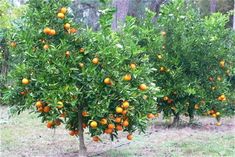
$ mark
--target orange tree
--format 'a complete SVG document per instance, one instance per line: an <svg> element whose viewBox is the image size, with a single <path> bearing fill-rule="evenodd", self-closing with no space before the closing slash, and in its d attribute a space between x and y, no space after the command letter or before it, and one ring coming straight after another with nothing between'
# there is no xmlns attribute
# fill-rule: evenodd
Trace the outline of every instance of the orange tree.
<svg viewBox="0 0 235 157"><path fill-rule="evenodd" d="M190 122L193 122L194 114L196 109L198 114L201 114L206 112L219 120L221 113L225 113L229 110L234 112L234 108L229 107L230 94L230 88L229 76L232 72L231 70L234 65L234 35L229 28L224 27L228 21L228 17L219 13L201 19L201 15L183 0L178 0L170 2L162 8L158 21L158 23L162 29L162 36L164 36L164 43L160 52L155 61L158 71L154 73L157 82L160 86L165 96L158 100L158 110L163 111L165 116L174 115L174 124L179 123L179 117L182 113L190 116Z"/></svg>
<svg viewBox="0 0 235 157"><path fill-rule="evenodd" d="M99 135L105 133L110 135L111 139L117 137L118 131L128 132L127 139L132 140L132 133L136 130L144 131L147 118L154 118L155 105L159 92L156 88L151 77L148 76L152 71L149 54L144 47L138 46L138 41L127 32L132 30L133 24L129 21L124 32L113 32L111 28L112 14L113 12L107 9L102 12L100 19L101 30L96 32L77 26L72 20L72 14L70 9L68 9L69 2L66 0L58 0L44 1L31 0L27 2L29 8L22 19L23 23L14 33L14 39L17 44L11 51L12 54L17 54L16 58L21 58L21 62L13 67L10 74L11 85L4 95L4 100L13 106L15 110L19 113L27 109L33 109L46 124L47 128L55 128L62 124L69 130L69 134L73 136L79 136L80 146L80 156L86 156L86 149L83 136L84 128L89 132L94 141L100 141ZM157 44L156 48L161 44Z"/></svg>

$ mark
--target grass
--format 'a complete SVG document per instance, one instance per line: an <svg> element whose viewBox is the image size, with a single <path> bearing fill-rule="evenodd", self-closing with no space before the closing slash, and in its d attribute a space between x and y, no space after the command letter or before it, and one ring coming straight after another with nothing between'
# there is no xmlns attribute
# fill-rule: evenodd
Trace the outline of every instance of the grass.
<svg viewBox="0 0 235 157"><path fill-rule="evenodd" d="M146 134L134 134L134 140L130 141L126 140L126 134L121 134L119 141L109 142L107 135L102 136L103 143L95 143L91 141L89 135L85 135L86 138L89 156L96 157L134 157L139 156L156 157L154 156L163 157L226 157L235 157L235 136L234 132L235 126L233 122L235 118L232 118L225 122L230 124L219 127L210 126L210 129L206 129L202 128L198 129L185 128L179 129L174 128L168 129L161 126L155 126L150 129L148 129ZM45 124L41 124L39 119L34 115L25 112L19 116L15 116L9 119L7 123L1 123L0 127L1 143L1 150L0 154L3 156L13 157L24 156L64 156L62 157L78 156L78 146L77 139L68 135L67 131L61 127L54 131L46 128ZM204 119L203 123L205 126L209 123L210 119Z"/></svg>

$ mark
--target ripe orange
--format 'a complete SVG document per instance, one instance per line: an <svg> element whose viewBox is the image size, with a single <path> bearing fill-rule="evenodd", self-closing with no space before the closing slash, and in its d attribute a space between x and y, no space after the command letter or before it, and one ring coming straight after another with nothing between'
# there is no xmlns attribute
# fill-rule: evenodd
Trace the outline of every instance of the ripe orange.
<svg viewBox="0 0 235 157"><path fill-rule="evenodd" d="M22 95L25 95L27 93L23 91L19 93Z"/></svg>
<svg viewBox="0 0 235 157"><path fill-rule="evenodd" d="M47 124L47 128L52 128L54 125L53 121L48 121Z"/></svg>
<svg viewBox="0 0 235 157"><path fill-rule="evenodd" d="M127 114L127 110L123 110L122 113L122 115L126 115Z"/></svg>
<svg viewBox="0 0 235 157"><path fill-rule="evenodd" d="M93 129L97 128L98 125L96 121L92 121L90 124L90 125Z"/></svg>
<svg viewBox="0 0 235 157"><path fill-rule="evenodd" d="M216 117L217 115L216 114L212 114L212 117Z"/></svg>
<svg viewBox="0 0 235 157"><path fill-rule="evenodd" d="M52 109L48 106L45 106L43 110L46 114L47 113Z"/></svg>
<svg viewBox="0 0 235 157"><path fill-rule="evenodd" d="M132 70L136 69L136 64L132 63L131 62L130 67Z"/></svg>
<svg viewBox="0 0 235 157"><path fill-rule="evenodd" d="M100 141L99 137L98 136L94 136L92 137L93 141L97 142Z"/></svg>
<svg viewBox="0 0 235 157"><path fill-rule="evenodd" d="M69 133L69 135L74 136L75 134L75 130L70 130Z"/></svg>
<svg viewBox="0 0 235 157"><path fill-rule="evenodd" d="M116 128L116 130L120 131L124 129L123 128L121 125L117 125Z"/></svg>
<svg viewBox="0 0 235 157"><path fill-rule="evenodd" d="M64 107L64 106L63 102L59 101L57 103L57 108L60 109Z"/></svg>
<svg viewBox="0 0 235 157"><path fill-rule="evenodd" d="M121 117L116 117L115 120L116 123L120 123L122 119Z"/></svg>
<svg viewBox="0 0 235 157"><path fill-rule="evenodd" d="M49 45L45 44L43 47L43 49L47 50L49 47Z"/></svg>
<svg viewBox="0 0 235 157"><path fill-rule="evenodd" d="M221 122L218 122L214 125L219 126L223 125L222 124Z"/></svg>
<svg viewBox="0 0 235 157"><path fill-rule="evenodd" d="M52 28L48 34L52 36L54 36L56 33L57 32L53 29Z"/></svg>
<svg viewBox="0 0 235 157"><path fill-rule="evenodd" d="M132 134L128 134L127 137L128 140L132 140L133 139L133 135Z"/></svg>
<svg viewBox="0 0 235 157"><path fill-rule="evenodd" d="M126 74L123 78L124 81L130 81L132 78L130 74Z"/></svg>
<svg viewBox="0 0 235 157"><path fill-rule="evenodd" d="M67 12L67 8L63 7L60 9L60 13L66 14Z"/></svg>
<svg viewBox="0 0 235 157"><path fill-rule="evenodd" d="M108 124L108 129L114 129L115 128L114 124Z"/></svg>
<svg viewBox="0 0 235 157"><path fill-rule="evenodd" d="M163 100L166 101L170 99L166 96L164 96Z"/></svg>
<svg viewBox="0 0 235 157"><path fill-rule="evenodd" d="M71 28L67 31L70 33L76 33L77 31L77 29L73 28Z"/></svg>
<svg viewBox="0 0 235 157"><path fill-rule="evenodd" d="M150 113L146 115L148 116L147 117L150 119L155 118L154 114Z"/></svg>
<svg viewBox="0 0 235 157"><path fill-rule="evenodd" d="M83 111L82 114L82 116L86 117L87 115L88 117L88 112L87 111Z"/></svg>
<svg viewBox="0 0 235 157"><path fill-rule="evenodd" d="M43 107L38 107L37 111L39 112L43 112Z"/></svg>
<svg viewBox="0 0 235 157"><path fill-rule="evenodd" d="M111 129L105 129L104 133L105 132L106 134L110 134L114 131Z"/></svg>
<svg viewBox="0 0 235 157"><path fill-rule="evenodd" d="M195 104L194 107L197 111L199 109L199 105L197 104Z"/></svg>
<svg viewBox="0 0 235 157"><path fill-rule="evenodd" d="M63 19L65 17L64 13L61 13L61 12L57 14L57 17Z"/></svg>
<svg viewBox="0 0 235 157"><path fill-rule="evenodd" d="M216 112L216 115L219 116L220 114L220 112Z"/></svg>
<svg viewBox="0 0 235 157"><path fill-rule="evenodd" d="M26 85L29 84L30 81L28 79L24 78L22 80L22 84Z"/></svg>
<svg viewBox="0 0 235 157"><path fill-rule="evenodd" d="M162 36L166 36L166 32L164 31L162 31L161 34Z"/></svg>
<svg viewBox="0 0 235 157"><path fill-rule="evenodd" d="M74 130L74 134L76 137L79 133L79 131L78 130Z"/></svg>
<svg viewBox="0 0 235 157"><path fill-rule="evenodd" d="M124 120L122 125L125 127L126 127L130 124L129 123L126 119L125 122Z"/></svg>
<svg viewBox="0 0 235 157"><path fill-rule="evenodd" d="M162 55L160 54L158 54L157 57L158 59L162 59Z"/></svg>
<svg viewBox="0 0 235 157"><path fill-rule="evenodd" d="M112 83L110 78L106 78L105 77L104 82L106 85L111 85Z"/></svg>
<svg viewBox="0 0 235 157"><path fill-rule="evenodd" d="M142 84L139 86L139 89L143 91L147 90L148 87L146 86L148 85Z"/></svg>
<svg viewBox="0 0 235 157"><path fill-rule="evenodd" d="M209 81L213 81L214 80L213 77L209 77Z"/></svg>
<svg viewBox="0 0 235 157"><path fill-rule="evenodd" d="M98 64L99 63L99 59L97 57L93 59L92 62L94 64Z"/></svg>
<svg viewBox="0 0 235 157"><path fill-rule="evenodd" d="M79 52L82 53L86 52L85 51L85 49L84 48L80 48Z"/></svg>
<svg viewBox="0 0 235 157"><path fill-rule="evenodd" d="M51 30L51 29L47 27L46 28L45 27L43 31L45 34L49 34Z"/></svg>
<svg viewBox="0 0 235 157"><path fill-rule="evenodd" d="M37 108L42 107L43 107L42 101L37 101L35 105Z"/></svg>
<svg viewBox="0 0 235 157"><path fill-rule="evenodd" d="M165 70L165 68L164 67L160 67L160 72L164 72Z"/></svg>
<svg viewBox="0 0 235 157"><path fill-rule="evenodd" d="M83 128L86 128L87 126L84 122L82 125Z"/></svg>
<svg viewBox="0 0 235 157"><path fill-rule="evenodd" d="M106 125L107 123L107 119L103 118L102 118L100 122L102 125Z"/></svg>
<svg viewBox="0 0 235 157"><path fill-rule="evenodd" d="M123 111L124 110L120 107L116 107L116 113L122 113Z"/></svg>
<svg viewBox="0 0 235 157"><path fill-rule="evenodd" d="M65 54L67 58L70 56L70 51L66 51Z"/></svg>
<svg viewBox="0 0 235 157"><path fill-rule="evenodd" d="M171 104L173 101L173 99L169 99L168 98L167 103Z"/></svg>
<svg viewBox="0 0 235 157"><path fill-rule="evenodd" d="M71 25L69 23L65 23L67 24L64 24L64 29L68 30L69 28L70 30Z"/></svg>
<svg viewBox="0 0 235 157"><path fill-rule="evenodd" d="M15 43L17 42L12 42L10 43L11 47L15 48L17 44Z"/></svg>
<svg viewBox="0 0 235 157"><path fill-rule="evenodd" d="M129 107L129 102L128 101L124 101L122 104L122 107L125 109Z"/></svg>

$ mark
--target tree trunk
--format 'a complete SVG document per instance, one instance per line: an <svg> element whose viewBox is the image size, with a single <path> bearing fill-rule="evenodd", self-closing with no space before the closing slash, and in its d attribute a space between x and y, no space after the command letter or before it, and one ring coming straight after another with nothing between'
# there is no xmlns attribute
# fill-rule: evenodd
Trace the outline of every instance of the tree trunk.
<svg viewBox="0 0 235 157"><path fill-rule="evenodd" d="M217 0L210 0L210 12L212 13L216 12Z"/></svg>
<svg viewBox="0 0 235 157"><path fill-rule="evenodd" d="M235 31L235 0L234 1L234 9L233 22L233 28Z"/></svg>
<svg viewBox="0 0 235 157"><path fill-rule="evenodd" d="M192 105L188 107L189 120L189 124L190 124L194 123L194 105Z"/></svg>
<svg viewBox="0 0 235 157"><path fill-rule="evenodd" d="M82 110L83 109L79 108L78 115L78 123L79 131L78 129L79 133L79 157L87 157L87 149L85 145L84 134L84 130L82 124L83 123L82 120Z"/></svg>
<svg viewBox="0 0 235 157"><path fill-rule="evenodd" d="M169 126L172 127L178 127L180 124L180 114L176 112L174 111L176 110L172 110L172 112L174 116L173 123Z"/></svg>
<svg viewBox="0 0 235 157"><path fill-rule="evenodd" d="M112 29L114 30L118 30L118 25L119 23L123 23L124 22L128 12L129 0L114 0L113 5L116 9L116 14L115 12L114 17L112 25Z"/></svg>

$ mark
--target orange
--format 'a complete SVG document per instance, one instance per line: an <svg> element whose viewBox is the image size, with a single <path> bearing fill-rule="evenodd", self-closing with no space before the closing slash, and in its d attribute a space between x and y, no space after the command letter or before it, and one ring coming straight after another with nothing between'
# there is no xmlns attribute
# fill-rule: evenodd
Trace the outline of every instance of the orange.
<svg viewBox="0 0 235 157"><path fill-rule="evenodd" d="M49 47L49 45L45 44L43 47L43 49L47 50Z"/></svg>
<svg viewBox="0 0 235 157"><path fill-rule="evenodd" d="M116 113L122 113L123 111L124 110L120 107L116 107Z"/></svg>
<svg viewBox="0 0 235 157"><path fill-rule="evenodd" d="M30 81L28 79L24 78L22 80L22 84L26 85L29 84Z"/></svg>
<svg viewBox="0 0 235 157"><path fill-rule="evenodd" d="M71 25L69 23L65 23L67 24L64 24L64 29L68 30L69 28L70 30Z"/></svg>
<svg viewBox="0 0 235 157"><path fill-rule="evenodd" d="M122 103L122 107L126 109L127 108L129 107L129 102L127 101L125 101Z"/></svg>
<svg viewBox="0 0 235 157"><path fill-rule="evenodd" d="M46 114L47 113L52 109L48 106L45 106L43 110Z"/></svg>
<svg viewBox="0 0 235 157"><path fill-rule="evenodd" d="M133 139L133 135L132 134L128 134L127 137L128 140L132 140Z"/></svg>
<svg viewBox="0 0 235 157"><path fill-rule="evenodd" d="M92 121L90 124L90 125L93 129L97 128L98 125L96 121Z"/></svg>
<svg viewBox="0 0 235 157"><path fill-rule="evenodd" d="M56 33L57 32L53 29L51 29L49 33L49 35L54 36Z"/></svg>
<svg viewBox="0 0 235 157"><path fill-rule="evenodd" d="M105 132L106 134L110 134L114 131L111 129L105 129L104 133Z"/></svg>
<svg viewBox="0 0 235 157"><path fill-rule="evenodd" d="M76 137L79 133L79 131L78 130L74 130L74 135L76 135Z"/></svg>
<svg viewBox="0 0 235 157"><path fill-rule="evenodd" d="M27 93L23 91L19 93L22 95L25 95Z"/></svg>
<svg viewBox="0 0 235 157"><path fill-rule="evenodd" d="M63 7L60 9L60 13L66 14L67 12L67 8Z"/></svg>
<svg viewBox="0 0 235 157"><path fill-rule="evenodd" d="M116 128L116 130L120 131L124 129L123 128L121 125L117 125Z"/></svg>
<svg viewBox="0 0 235 157"><path fill-rule="evenodd" d="M105 77L104 82L106 85L111 85L112 83L111 84L111 79L110 78L106 78Z"/></svg>
<svg viewBox="0 0 235 157"><path fill-rule="evenodd" d="M108 129L114 129L115 128L114 124L108 124Z"/></svg>
<svg viewBox="0 0 235 157"><path fill-rule="evenodd" d="M98 136L94 136L92 137L93 141L97 142L100 141L99 137Z"/></svg>
<svg viewBox="0 0 235 157"><path fill-rule="evenodd" d="M92 61L93 64L98 64L99 63L99 59L98 58L94 58Z"/></svg>
<svg viewBox="0 0 235 157"><path fill-rule="evenodd" d="M147 90L148 87L144 84L141 84L139 87L139 89L143 91Z"/></svg>
<svg viewBox="0 0 235 157"><path fill-rule="evenodd" d="M216 112L216 115L219 116L220 114L220 112Z"/></svg>
<svg viewBox="0 0 235 157"><path fill-rule="evenodd" d="M136 64L132 63L131 62L130 67L132 70L136 69Z"/></svg>
<svg viewBox="0 0 235 157"><path fill-rule="evenodd" d="M195 104L194 107L197 111L199 109L199 105L197 104Z"/></svg>
<svg viewBox="0 0 235 157"><path fill-rule="evenodd" d="M116 117L115 120L116 123L120 123L122 119L121 117Z"/></svg>
<svg viewBox="0 0 235 157"><path fill-rule="evenodd" d="M54 125L53 121L48 121L47 124L47 128L52 128Z"/></svg>
<svg viewBox="0 0 235 157"><path fill-rule="evenodd" d="M73 28L71 28L67 31L70 33L76 33L77 31L77 29Z"/></svg>
<svg viewBox="0 0 235 157"><path fill-rule="evenodd" d="M45 27L43 31L45 34L49 34L51 30L51 29L47 27L46 28Z"/></svg>
<svg viewBox="0 0 235 157"><path fill-rule="evenodd" d="M106 125L107 123L107 119L103 118L102 118L100 122L102 125Z"/></svg>
<svg viewBox="0 0 235 157"><path fill-rule="evenodd" d="M37 108L42 107L43 107L42 101L37 101L35 105Z"/></svg>
<svg viewBox="0 0 235 157"><path fill-rule="evenodd" d="M87 111L83 111L82 114L82 116L86 117L87 115L88 117L88 112Z"/></svg>
<svg viewBox="0 0 235 157"><path fill-rule="evenodd" d="M220 122L218 122L214 125L219 126L221 126L222 123Z"/></svg>
<svg viewBox="0 0 235 157"><path fill-rule="evenodd" d="M172 99L169 99L168 98L167 103L171 104L173 101Z"/></svg>
<svg viewBox="0 0 235 157"><path fill-rule="evenodd" d="M85 51L85 49L84 48L80 48L79 52L82 53L86 52Z"/></svg>
<svg viewBox="0 0 235 157"><path fill-rule="evenodd" d="M70 51L66 51L65 53L66 57L69 57L70 55Z"/></svg>
<svg viewBox="0 0 235 157"><path fill-rule="evenodd" d="M66 16L64 14L60 12L60 13L57 14L57 17L62 19Z"/></svg>
<svg viewBox="0 0 235 157"><path fill-rule="evenodd" d="M154 114L150 113L146 115L148 116L147 117L150 119L155 118Z"/></svg>
<svg viewBox="0 0 235 157"><path fill-rule="evenodd" d="M70 130L69 133L72 137L73 136L75 135L75 130Z"/></svg>
<svg viewBox="0 0 235 157"><path fill-rule="evenodd" d="M79 65L82 69L84 67L84 63L79 63Z"/></svg>
<svg viewBox="0 0 235 157"><path fill-rule="evenodd" d="M212 117L216 117L217 115L216 114L212 114Z"/></svg>
<svg viewBox="0 0 235 157"><path fill-rule="evenodd" d="M60 109L64 107L64 106L63 102L59 101L57 103L57 108Z"/></svg>
<svg viewBox="0 0 235 157"><path fill-rule="evenodd" d="M161 34L162 36L166 36L166 32L164 31L162 31Z"/></svg>
<svg viewBox="0 0 235 157"><path fill-rule="evenodd" d="M124 115L128 114L127 113L127 110L123 110L122 113Z"/></svg>
<svg viewBox="0 0 235 157"><path fill-rule="evenodd" d="M164 96L163 100L166 101L170 99L166 96Z"/></svg>
<svg viewBox="0 0 235 157"><path fill-rule="evenodd" d="M12 42L10 43L11 47L15 48L17 44L15 43L17 42Z"/></svg>
<svg viewBox="0 0 235 157"><path fill-rule="evenodd" d="M38 112L43 112L43 107L38 107L37 111L38 109Z"/></svg>
<svg viewBox="0 0 235 157"><path fill-rule="evenodd" d="M214 80L213 77L209 77L209 81L213 81Z"/></svg>
<svg viewBox="0 0 235 157"><path fill-rule="evenodd" d="M125 127L127 127L129 124L130 123L126 120L125 120L122 125Z"/></svg>
<svg viewBox="0 0 235 157"><path fill-rule="evenodd" d="M128 81L130 81L132 78L130 74L126 74L123 78L123 80Z"/></svg>
<svg viewBox="0 0 235 157"><path fill-rule="evenodd" d="M222 59L219 63L220 67L224 68L225 64L225 61L223 60Z"/></svg>
<svg viewBox="0 0 235 157"><path fill-rule="evenodd" d="M87 126L84 122L82 125L83 128L86 128Z"/></svg>
<svg viewBox="0 0 235 157"><path fill-rule="evenodd" d="M164 72L165 70L165 68L164 67L160 67L160 72Z"/></svg>

